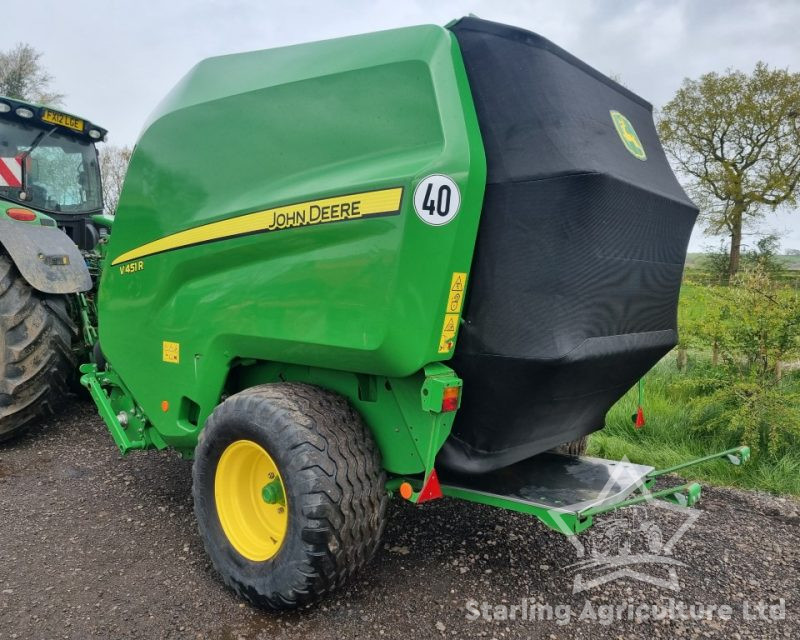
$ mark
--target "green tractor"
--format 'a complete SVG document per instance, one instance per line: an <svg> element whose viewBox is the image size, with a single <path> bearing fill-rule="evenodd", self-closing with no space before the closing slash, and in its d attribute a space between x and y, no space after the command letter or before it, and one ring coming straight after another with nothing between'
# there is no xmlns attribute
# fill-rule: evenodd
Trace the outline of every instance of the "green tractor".
<svg viewBox="0 0 800 640"><path fill-rule="evenodd" d="M76 367L84 359L94 337L92 295L102 247L110 227L110 219L103 216L101 180L95 143L104 139L107 131L81 118L45 107L0 96L0 307L0 441L16 435L40 418L54 412L77 384ZM88 333L78 332L82 325Z"/></svg>
<svg viewBox="0 0 800 640"><path fill-rule="evenodd" d="M589 527L598 514L658 497L690 506L701 489L694 483L655 489L663 469L552 452L603 427L607 410L676 343L677 304L688 240L698 211L676 181L656 135L650 104L541 37L526 31L469 17L442 27L420 26L205 60L190 71L151 115L133 153L103 265L98 297L99 351L97 362L82 365L83 379L120 451L172 448L193 461L193 492L197 520L207 552L225 582L252 603L275 610L305 606L337 588L370 559L380 544L389 496L419 504L446 496L531 514L555 530L571 536ZM743 463L749 452L742 448L711 455Z"/></svg>

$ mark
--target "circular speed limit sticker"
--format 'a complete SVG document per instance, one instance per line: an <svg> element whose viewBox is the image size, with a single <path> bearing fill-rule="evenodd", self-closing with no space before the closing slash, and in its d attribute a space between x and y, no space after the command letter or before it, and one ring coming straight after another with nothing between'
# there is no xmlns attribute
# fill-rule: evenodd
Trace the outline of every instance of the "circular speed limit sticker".
<svg viewBox="0 0 800 640"><path fill-rule="evenodd" d="M414 206L416 213L421 220L427 224L435 226L440 226L449 223L458 213L460 206L460 194L457 184L450 177L440 174L432 174L422 179L418 184L414 192Z"/></svg>

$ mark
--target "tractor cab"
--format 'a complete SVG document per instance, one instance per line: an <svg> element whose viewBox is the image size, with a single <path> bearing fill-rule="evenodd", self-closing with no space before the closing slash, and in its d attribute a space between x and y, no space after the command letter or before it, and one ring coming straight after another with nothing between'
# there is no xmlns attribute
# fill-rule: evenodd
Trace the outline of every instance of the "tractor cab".
<svg viewBox="0 0 800 640"><path fill-rule="evenodd" d="M6 216L21 221L52 225L51 219L66 233L81 250L91 250L98 243L98 233L90 218L103 210L101 180L96 142L104 140L107 132L86 120L48 108L16 100L0 97L0 198L7 204Z"/></svg>
<svg viewBox="0 0 800 640"><path fill-rule="evenodd" d="M77 357L90 357L94 344L94 289L112 219L102 215L103 207L100 170L95 143L104 139L107 131L79 117L34 104L0 96L0 272L6 285L0 306L0 441L19 434L39 417L54 412L68 395ZM84 328L82 336L73 328L79 324Z"/></svg>

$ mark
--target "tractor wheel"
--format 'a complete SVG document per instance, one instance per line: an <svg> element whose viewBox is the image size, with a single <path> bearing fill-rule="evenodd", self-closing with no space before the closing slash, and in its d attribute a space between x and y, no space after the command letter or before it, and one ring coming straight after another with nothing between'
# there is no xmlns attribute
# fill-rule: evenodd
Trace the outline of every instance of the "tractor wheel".
<svg viewBox="0 0 800 640"><path fill-rule="evenodd" d="M8 257L0 254L0 441L19 434L40 417L54 414L69 393L69 381L76 371L76 359L71 348L72 338L77 332L67 310L65 296L44 294L35 290L28 284Z"/></svg>
<svg viewBox="0 0 800 640"><path fill-rule="evenodd" d="M207 553L226 584L254 605L276 610L296 608L311 603L338 587L372 557L381 542L388 496L379 451L361 418L342 397L308 384L276 383L254 387L231 396L216 408L200 434L193 467L193 492L196 517Z"/></svg>
<svg viewBox="0 0 800 640"><path fill-rule="evenodd" d="M588 442L588 435L587 435L572 441L556 447L553 451L557 453L575 456L580 456L586 453Z"/></svg>

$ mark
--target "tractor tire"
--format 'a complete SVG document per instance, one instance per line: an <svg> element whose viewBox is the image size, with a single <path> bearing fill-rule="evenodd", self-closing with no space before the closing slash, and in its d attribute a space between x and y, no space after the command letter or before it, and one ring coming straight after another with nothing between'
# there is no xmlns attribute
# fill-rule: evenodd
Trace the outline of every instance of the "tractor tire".
<svg viewBox="0 0 800 640"><path fill-rule="evenodd" d="M273 610L286 610L306 606L336 589L369 561L379 546L384 528L388 497L379 450L361 418L341 396L307 384L277 383L257 386L231 396L214 410L200 435L193 465L193 492L195 512L205 549L225 583L253 605Z"/></svg>
<svg viewBox="0 0 800 640"><path fill-rule="evenodd" d="M557 447L553 451L557 453L574 456L581 456L585 454L587 449L589 435L587 435Z"/></svg>
<svg viewBox="0 0 800 640"><path fill-rule="evenodd" d="M0 442L19 435L40 418L54 414L69 395L69 382L76 372L77 362L71 346L77 330L68 313L66 297L59 295L49 295L34 290L21 275L10 259L0 254Z"/></svg>

